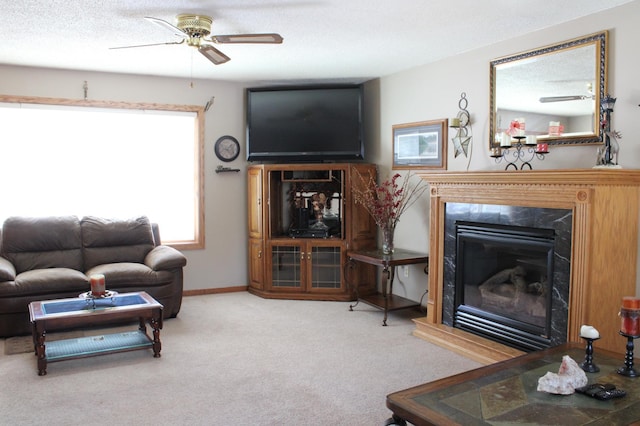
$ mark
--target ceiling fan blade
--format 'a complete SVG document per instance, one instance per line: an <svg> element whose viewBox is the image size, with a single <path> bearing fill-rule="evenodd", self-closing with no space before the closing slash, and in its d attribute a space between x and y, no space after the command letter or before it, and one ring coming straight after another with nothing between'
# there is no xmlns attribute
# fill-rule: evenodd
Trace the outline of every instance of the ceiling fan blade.
<svg viewBox="0 0 640 426"><path fill-rule="evenodd" d="M254 43L275 44L279 44L283 42L283 38L279 34L273 33L266 33L262 34L248 34L226 35L216 35L211 37L214 42L219 43Z"/></svg>
<svg viewBox="0 0 640 426"><path fill-rule="evenodd" d="M593 98L590 96L578 95L575 95L571 96L565 96L543 97L539 98L539 102L543 103L560 102L569 101L580 100L589 99Z"/></svg>
<svg viewBox="0 0 640 426"><path fill-rule="evenodd" d="M213 63L217 65L224 63L231 59L223 53L212 46L208 45L204 45L198 48L199 52Z"/></svg>
<svg viewBox="0 0 640 426"><path fill-rule="evenodd" d="M159 26L169 30L170 31L175 35L185 38L186 38L190 37L186 33L177 27L166 21L158 18L150 17L143 18Z"/></svg>
<svg viewBox="0 0 640 426"><path fill-rule="evenodd" d="M112 47L108 48L111 50L122 49L134 48L143 47L156 46L165 45L182 44L186 41L184 40L180 40L182 41L175 42L155 43L151 44L133 45L126 46Z"/></svg>

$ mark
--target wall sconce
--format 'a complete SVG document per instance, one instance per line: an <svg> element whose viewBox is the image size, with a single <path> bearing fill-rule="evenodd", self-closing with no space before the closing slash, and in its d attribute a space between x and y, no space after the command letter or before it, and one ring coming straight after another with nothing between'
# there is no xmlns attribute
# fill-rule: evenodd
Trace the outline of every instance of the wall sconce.
<svg viewBox="0 0 640 426"><path fill-rule="evenodd" d="M470 143L472 139L471 133L470 116L467 110L468 102L466 98L466 93L462 91L461 98L458 103L460 110L456 117L449 120L449 127L456 129L456 133L452 140L454 145L455 157L463 153L467 157Z"/></svg>

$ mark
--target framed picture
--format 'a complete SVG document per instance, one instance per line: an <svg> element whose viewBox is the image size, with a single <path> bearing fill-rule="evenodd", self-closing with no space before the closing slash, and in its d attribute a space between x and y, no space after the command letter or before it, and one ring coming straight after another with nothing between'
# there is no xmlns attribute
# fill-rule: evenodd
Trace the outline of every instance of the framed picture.
<svg viewBox="0 0 640 426"><path fill-rule="evenodd" d="M401 124L392 126L393 138L393 164L392 169L417 169L421 168L440 169L446 169L447 161L447 119Z"/></svg>

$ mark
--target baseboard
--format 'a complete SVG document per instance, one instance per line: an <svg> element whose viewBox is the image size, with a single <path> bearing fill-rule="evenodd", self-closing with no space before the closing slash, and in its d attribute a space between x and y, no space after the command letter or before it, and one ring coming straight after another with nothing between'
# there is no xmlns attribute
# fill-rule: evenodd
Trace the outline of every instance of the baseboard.
<svg viewBox="0 0 640 426"><path fill-rule="evenodd" d="M413 335L427 341L455 352L468 358L486 365L505 360L525 354L526 353L518 350L458 329L440 324L430 324L426 318L419 318L413 320L416 325Z"/></svg>
<svg viewBox="0 0 640 426"><path fill-rule="evenodd" d="M248 286L239 286L235 287L215 288L200 289L192 290L183 290L183 297L194 296L225 293L238 292L248 291Z"/></svg>

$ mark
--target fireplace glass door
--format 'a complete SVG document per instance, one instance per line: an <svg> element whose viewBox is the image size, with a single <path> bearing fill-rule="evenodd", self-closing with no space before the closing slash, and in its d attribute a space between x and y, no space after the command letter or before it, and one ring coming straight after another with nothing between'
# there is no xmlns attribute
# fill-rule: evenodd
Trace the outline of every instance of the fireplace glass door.
<svg viewBox="0 0 640 426"><path fill-rule="evenodd" d="M527 351L541 349L550 346L551 311L554 243L554 230L458 221L456 225L457 245L456 252L457 258L454 327L464 329Z"/></svg>

